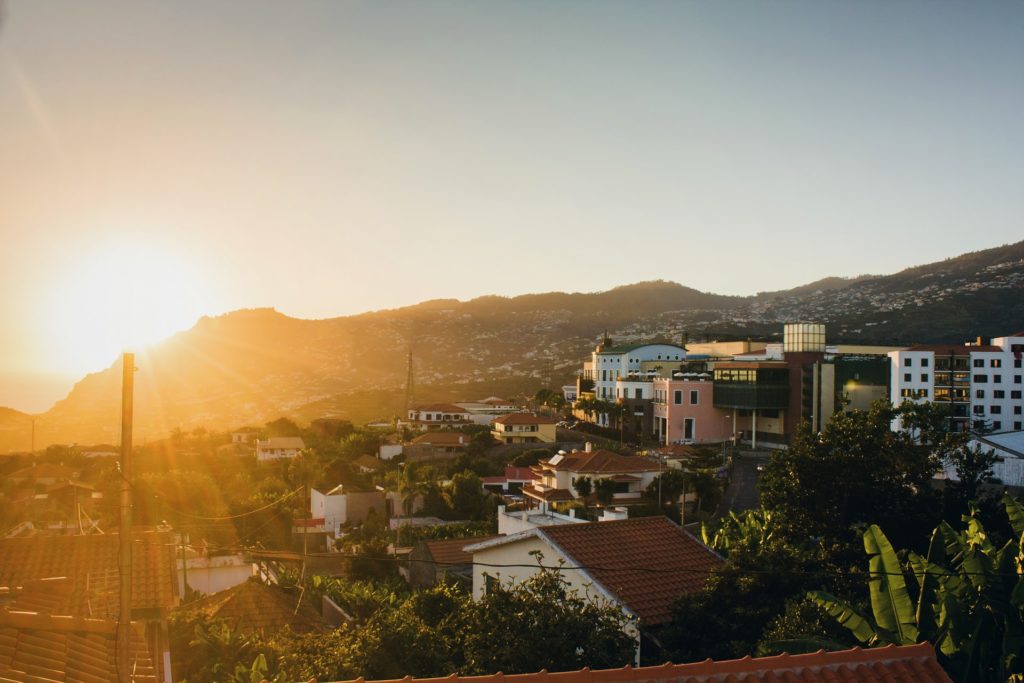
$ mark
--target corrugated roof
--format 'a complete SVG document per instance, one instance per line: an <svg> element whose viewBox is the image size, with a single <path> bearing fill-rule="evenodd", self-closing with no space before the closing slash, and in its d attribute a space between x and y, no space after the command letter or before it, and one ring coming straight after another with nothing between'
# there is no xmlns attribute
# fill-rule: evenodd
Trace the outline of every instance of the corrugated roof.
<svg viewBox="0 0 1024 683"><path fill-rule="evenodd" d="M268 586L255 579L250 579L236 586L202 598L183 607L185 611L203 613L211 617L225 620L231 627L244 633L255 633L274 634L287 626L297 632L319 631L326 628L326 624L315 609L295 596L279 588Z"/></svg>
<svg viewBox="0 0 1024 683"><path fill-rule="evenodd" d="M119 582L118 569L119 534L102 534L78 536L38 536L0 540L0 586L18 587L39 579L67 576L72 582L68 604L69 614L100 616L109 616L97 612L112 599L115 617ZM135 532L132 546L132 609L169 609L178 603L178 593L173 540L169 532Z"/></svg>
<svg viewBox="0 0 1024 683"><path fill-rule="evenodd" d="M723 565L723 560L700 541L665 517L645 517L633 519L541 528L538 532L547 538L576 564L587 568L587 572L649 626L664 623L670 619L670 605L681 595L702 590L711 572Z"/></svg>
<svg viewBox="0 0 1024 683"><path fill-rule="evenodd" d="M375 683L546 683L874 683L952 683L951 679L938 664L933 647L928 642L915 645L893 646L870 649L855 648L837 652L820 652L797 655L782 655L759 658L746 657L734 660L673 664L635 668L630 666L616 669L592 670L588 668L572 671L506 675L501 673L482 676L451 676L440 678L413 678L382 680ZM362 679L337 683L365 683Z"/></svg>

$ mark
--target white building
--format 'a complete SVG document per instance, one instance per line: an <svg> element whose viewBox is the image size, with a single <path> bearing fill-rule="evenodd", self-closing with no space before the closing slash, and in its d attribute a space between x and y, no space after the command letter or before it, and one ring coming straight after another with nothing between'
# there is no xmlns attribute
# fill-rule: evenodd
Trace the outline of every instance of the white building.
<svg viewBox="0 0 1024 683"><path fill-rule="evenodd" d="M973 439L967 444L968 448L980 448L984 451L993 450L997 458L996 462L993 466L993 477L1005 486L1024 488L1024 431L1018 431L977 437ZM944 473L946 478L954 481L958 480L955 468L949 463L944 463Z"/></svg>
<svg viewBox="0 0 1024 683"><path fill-rule="evenodd" d="M891 366L890 399L894 405L907 401L944 403L951 406L952 427L958 431L976 430L997 433L1024 430L1024 369L1021 364L1024 353L1024 332L994 339L991 344L976 343L961 345L922 345L889 352Z"/></svg>
<svg viewBox="0 0 1024 683"><path fill-rule="evenodd" d="M295 458L305 447L304 440L300 437L273 437L266 440L256 440L256 453L258 461L264 461L283 458Z"/></svg>
<svg viewBox="0 0 1024 683"><path fill-rule="evenodd" d="M610 338L605 337L592 354L590 363L584 365L584 377L593 381L595 398L613 402L618 398L651 398L651 387L649 382L641 381L647 374L658 375L673 367L678 367L686 358L686 348L673 344L657 343L614 346ZM598 415L598 424L609 426L608 415ZM666 366L659 370L657 365L660 361ZM629 381L631 377L637 381Z"/></svg>

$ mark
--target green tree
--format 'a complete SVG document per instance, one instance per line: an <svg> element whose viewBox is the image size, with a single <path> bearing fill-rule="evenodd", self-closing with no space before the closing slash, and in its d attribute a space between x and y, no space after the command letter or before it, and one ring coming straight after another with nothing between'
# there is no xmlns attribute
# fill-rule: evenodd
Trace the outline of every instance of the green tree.
<svg viewBox="0 0 1024 683"><path fill-rule="evenodd" d="M615 482L611 479L607 478L600 478L595 480L593 485L595 494L598 500L603 506L607 506L611 504L614 498L616 486Z"/></svg>
<svg viewBox="0 0 1024 683"><path fill-rule="evenodd" d="M948 460L953 466L959 481L948 482L948 486L952 494L965 508L970 502L978 499L981 488L984 484L991 482L994 472L993 468L998 459L994 449L986 449L977 444L973 446L963 444L951 452Z"/></svg>
<svg viewBox="0 0 1024 683"><path fill-rule="evenodd" d="M1024 675L1024 537L1024 505L1005 495L1002 502L1015 536L997 546L975 514L964 516L965 528L957 531L943 521L933 532L926 556L910 552L905 569L881 528L872 524L863 534L864 548L868 555L871 615L863 614L848 603L820 590L808 595L867 645L909 644L928 639L937 649L940 661L953 678L964 683L999 683ZM908 587L904 572L912 574L916 598Z"/></svg>
<svg viewBox="0 0 1024 683"><path fill-rule="evenodd" d="M581 476L573 479L573 485L580 497L585 499L589 497L593 491L593 480L586 476Z"/></svg>
<svg viewBox="0 0 1024 683"><path fill-rule="evenodd" d="M939 501L930 484L945 452L946 437L941 431L941 413L910 403L894 409L888 402L877 402L867 411L842 412L834 414L822 432L816 434L804 422L789 449L774 451L760 482L762 506L773 514L783 533L796 543L808 536L821 536L830 542L852 542L855 526L874 522L885 528L898 530L906 539L914 539L937 522L940 511ZM901 419L908 430L894 432L889 425L896 418Z"/></svg>

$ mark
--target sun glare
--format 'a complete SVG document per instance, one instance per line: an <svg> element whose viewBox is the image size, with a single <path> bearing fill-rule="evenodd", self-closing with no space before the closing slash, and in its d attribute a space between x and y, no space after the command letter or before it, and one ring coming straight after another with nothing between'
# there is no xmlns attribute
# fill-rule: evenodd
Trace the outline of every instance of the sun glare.
<svg viewBox="0 0 1024 683"><path fill-rule="evenodd" d="M52 292L52 300L44 313L50 322L55 355L53 364L78 372L96 371L110 365L123 350L137 350L189 327L205 312L201 295L202 282L197 272L179 255L168 249L144 245L112 243L84 252L68 270L55 280L61 284Z"/></svg>

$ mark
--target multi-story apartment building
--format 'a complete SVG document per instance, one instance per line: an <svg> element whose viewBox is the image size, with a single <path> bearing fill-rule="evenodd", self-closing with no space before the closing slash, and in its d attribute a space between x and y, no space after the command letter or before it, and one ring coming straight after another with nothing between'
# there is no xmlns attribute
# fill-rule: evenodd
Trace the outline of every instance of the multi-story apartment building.
<svg viewBox="0 0 1024 683"><path fill-rule="evenodd" d="M1024 430L1024 368L1021 363L1024 352L1024 332L988 340L979 338L973 343L961 345L919 345L888 353L891 363L890 400L895 404L908 401L941 403L950 406L950 426L954 431L1003 432Z"/></svg>

